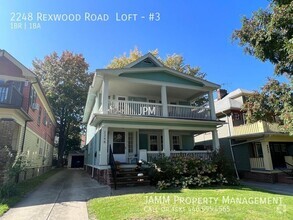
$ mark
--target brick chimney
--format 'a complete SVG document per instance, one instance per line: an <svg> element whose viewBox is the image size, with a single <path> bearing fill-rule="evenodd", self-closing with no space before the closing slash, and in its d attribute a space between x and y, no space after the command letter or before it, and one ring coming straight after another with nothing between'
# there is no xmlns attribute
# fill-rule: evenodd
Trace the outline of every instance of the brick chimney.
<svg viewBox="0 0 293 220"><path fill-rule="evenodd" d="M227 91L228 90L222 89L217 89L217 100L221 100L223 98L228 94Z"/></svg>

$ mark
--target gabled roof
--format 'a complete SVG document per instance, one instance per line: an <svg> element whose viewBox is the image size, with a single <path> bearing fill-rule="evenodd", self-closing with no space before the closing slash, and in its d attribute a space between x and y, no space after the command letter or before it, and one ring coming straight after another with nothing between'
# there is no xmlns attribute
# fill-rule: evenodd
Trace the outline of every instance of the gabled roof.
<svg viewBox="0 0 293 220"><path fill-rule="evenodd" d="M150 64L152 65L148 65L146 66L159 67L164 67L164 66L155 56L150 53L148 53L146 54L135 61L125 66L124 68L134 68L145 67L142 65L143 66L139 66L139 64L146 63L146 64Z"/></svg>
<svg viewBox="0 0 293 220"><path fill-rule="evenodd" d="M191 85L202 87L209 87L211 91L221 87L220 85L213 83L198 77L188 75L178 71L165 66L153 55L150 52L137 60L122 68L112 69L97 69L96 74L101 76L106 75L110 75L118 77L134 78L152 81L165 82L176 83L176 77L180 83L180 84ZM169 75L168 80L166 81L158 76L160 73L162 77Z"/></svg>
<svg viewBox="0 0 293 220"><path fill-rule="evenodd" d="M11 65L7 64L8 65L7 68L11 68L11 66L12 64L20 70L24 78L32 79L36 77L36 75L30 70L22 64L16 59L6 51L4 50L0 50L0 57L3 58L8 62L12 63Z"/></svg>

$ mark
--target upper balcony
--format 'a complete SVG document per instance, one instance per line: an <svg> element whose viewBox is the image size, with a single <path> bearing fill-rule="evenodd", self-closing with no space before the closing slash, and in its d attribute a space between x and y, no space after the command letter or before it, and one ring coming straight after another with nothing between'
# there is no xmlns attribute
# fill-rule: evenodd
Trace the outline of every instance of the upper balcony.
<svg viewBox="0 0 293 220"><path fill-rule="evenodd" d="M17 108L21 108L22 104L23 97L17 89L12 85L0 85L0 107Z"/></svg>
<svg viewBox="0 0 293 220"><path fill-rule="evenodd" d="M211 120L211 112L209 108L198 108L193 106L168 104L167 107L167 115L163 115L163 104L157 103L142 102L130 101L126 101L117 100L113 101L110 101L108 105L108 114L117 115L139 116L158 117L180 118L183 119L194 119ZM100 108L101 113L102 108Z"/></svg>

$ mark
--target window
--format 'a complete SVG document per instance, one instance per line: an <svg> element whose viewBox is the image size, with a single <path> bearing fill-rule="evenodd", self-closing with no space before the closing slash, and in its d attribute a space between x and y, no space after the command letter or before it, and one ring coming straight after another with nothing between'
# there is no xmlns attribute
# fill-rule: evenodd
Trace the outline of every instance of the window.
<svg viewBox="0 0 293 220"><path fill-rule="evenodd" d="M150 99L149 98L149 103L156 103L156 100Z"/></svg>
<svg viewBox="0 0 293 220"><path fill-rule="evenodd" d="M150 147L150 151L158 151L158 136L156 135L150 135L149 138Z"/></svg>
<svg viewBox="0 0 293 220"><path fill-rule="evenodd" d="M46 126L47 126L47 114L45 110L44 112L43 121L43 125Z"/></svg>
<svg viewBox="0 0 293 220"><path fill-rule="evenodd" d="M240 116L239 113L234 113L233 115L235 120L240 120Z"/></svg>
<svg viewBox="0 0 293 220"><path fill-rule="evenodd" d="M113 132L113 154L124 154L125 152L125 132Z"/></svg>
<svg viewBox="0 0 293 220"><path fill-rule="evenodd" d="M37 124L40 125L42 112L42 108L40 106L39 108L39 112L38 117Z"/></svg>
<svg viewBox="0 0 293 220"><path fill-rule="evenodd" d="M32 106L35 102L36 104L37 94L34 88L31 89L30 100L30 105L32 108Z"/></svg>
<svg viewBox="0 0 293 220"><path fill-rule="evenodd" d="M263 153L261 143L259 142L255 142L257 143L252 143L251 147L252 145L252 148L251 157L256 158L263 157Z"/></svg>
<svg viewBox="0 0 293 220"><path fill-rule="evenodd" d="M172 136L172 142L173 150L180 150L180 137L176 135L177 136Z"/></svg>

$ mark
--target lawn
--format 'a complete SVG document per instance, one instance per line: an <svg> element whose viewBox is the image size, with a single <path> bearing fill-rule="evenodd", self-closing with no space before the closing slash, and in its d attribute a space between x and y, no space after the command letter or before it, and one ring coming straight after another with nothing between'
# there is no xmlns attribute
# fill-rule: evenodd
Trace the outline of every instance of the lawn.
<svg viewBox="0 0 293 220"><path fill-rule="evenodd" d="M138 194L133 194L93 199L88 202L88 208L91 219L107 220L124 219L130 219L134 220L141 219L147 220L160 219L187 219L251 219L292 219L293 213L293 197L254 190L246 187L235 187L231 188L221 188L185 189L176 191L166 190L154 193Z"/></svg>
<svg viewBox="0 0 293 220"><path fill-rule="evenodd" d="M18 183L13 190L14 194L14 195L9 198L4 200L5 199L0 198L0 216L2 216L7 210L18 202L22 199L24 195L28 193L34 189L42 183L47 179L61 170L62 169L54 169L40 176Z"/></svg>

